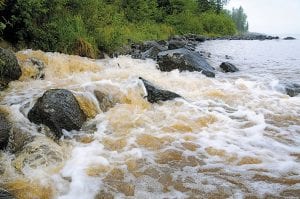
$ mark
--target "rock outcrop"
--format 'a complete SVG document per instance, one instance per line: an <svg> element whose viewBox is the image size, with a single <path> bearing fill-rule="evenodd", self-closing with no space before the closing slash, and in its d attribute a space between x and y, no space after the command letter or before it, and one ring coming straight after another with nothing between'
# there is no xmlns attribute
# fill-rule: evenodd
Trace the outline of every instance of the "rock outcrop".
<svg viewBox="0 0 300 199"><path fill-rule="evenodd" d="M156 103L160 101L165 101L172 100L176 98L181 98L181 96L173 92L165 90L160 89L157 87L153 85L153 84L146 80L141 77L138 78L143 82L143 83L145 87L147 92L147 97L146 95L147 100L151 103Z"/></svg>
<svg viewBox="0 0 300 199"><path fill-rule="evenodd" d="M18 63L17 59L15 55L11 50L7 50L2 48L0 48L0 90L1 90L5 89L10 81L18 80L20 77L22 73L21 69Z"/></svg>
<svg viewBox="0 0 300 199"><path fill-rule="evenodd" d="M215 77L215 69L206 61L204 57L202 57L200 53L191 51L183 48L179 48L181 49L171 50L165 51L158 54L158 63L159 67L158 68L162 71L171 71L177 69L180 71L192 71L190 72L196 71L200 72L209 77Z"/></svg>
<svg viewBox="0 0 300 199"><path fill-rule="evenodd" d="M80 108L78 102L74 96L70 91L63 89L52 89L45 92L42 97L39 98L31 110L29 111L28 116L29 120L37 124L43 124L47 126L54 132L55 136L59 139L62 135L62 129L69 130L67 131L74 130L79 130L84 122L86 121L87 117L84 113Z"/></svg>

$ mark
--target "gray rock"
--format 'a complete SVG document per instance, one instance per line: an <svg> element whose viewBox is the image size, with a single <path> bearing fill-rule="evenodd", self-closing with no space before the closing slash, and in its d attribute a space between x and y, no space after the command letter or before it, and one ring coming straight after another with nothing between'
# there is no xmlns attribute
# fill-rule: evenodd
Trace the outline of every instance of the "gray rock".
<svg viewBox="0 0 300 199"><path fill-rule="evenodd" d="M239 70L236 66L231 63L227 62L223 62L220 66L220 67L225 73L229 72L233 73L234 72L240 71Z"/></svg>
<svg viewBox="0 0 300 199"><path fill-rule="evenodd" d="M0 150L3 149L5 149L8 143L10 133L12 130L12 126L5 113L1 113L0 111Z"/></svg>
<svg viewBox="0 0 300 199"><path fill-rule="evenodd" d="M73 94L69 91L64 89L52 89L45 92L42 97L39 98L32 109L29 111L28 116L29 120L37 124L43 124L47 126L54 132L55 136L59 139L62 135L62 129L69 130L67 131L74 130L79 130L84 122L86 121L87 117L81 109L76 99Z"/></svg>
<svg viewBox="0 0 300 199"><path fill-rule="evenodd" d="M151 48L146 51L142 53L141 54L141 58L144 59L149 58L155 60L157 60L157 57L159 53L166 50L166 49L160 46L152 46Z"/></svg>
<svg viewBox="0 0 300 199"><path fill-rule="evenodd" d="M170 40L168 46L168 50L172 50L180 48L184 48L186 46L187 42L180 40Z"/></svg>
<svg viewBox="0 0 300 199"><path fill-rule="evenodd" d="M151 103L156 103L160 101L166 101L171 100L177 98L181 98L181 96L175 93L170 91L164 90L158 88L148 81L144 79L141 77L138 78L143 82L143 83L146 89L147 93L147 100Z"/></svg>
<svg viewBox="0 0 300 199"><path fill-rule="evenodd" d="M0 48L0 90L2 90L7 87L8 83L11 81L18 80L20 77L22 73L21 69L18 63L17 59L15 55L11 50L7 50L2 48Z"/></svg>
<svg viewBox="0 0 300 199"><path fill-rule="evenodd" d="M159 67L158 68L162 71L171 71L177 69L180 71L196 71L201 72L205 75L209 77L215 77L215 69L211 66L208 63L201 55L200 53L191 51L183 48L180 49L172 50L165 51L158 54L158 63Z"/></svg>
<svg viewBox="0 0 300 199"><path fill-rule="evenodd" d="M131 54L132 58L137 59L146 59L148 58L156 60L159 52L167 50L167 48L154 41L147 41L140 45L135 45L131 48L133 49Z"/></svg>
<svg viewBox="0 0 300 199"><path fill-rule="evenodd" d="M6 190L2 188L0 188L0 199L15 199L15 197L10 193Z"/></svg>

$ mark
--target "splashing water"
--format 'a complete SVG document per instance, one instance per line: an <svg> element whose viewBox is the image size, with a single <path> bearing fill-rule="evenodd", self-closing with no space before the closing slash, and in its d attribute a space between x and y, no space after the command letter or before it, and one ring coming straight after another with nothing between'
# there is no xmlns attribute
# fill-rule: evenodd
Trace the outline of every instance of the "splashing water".
<svg viewBox="0 0 300 199"><path fill-rule="evenodd" d="M16 54L24 72L21 81L10 82L10 88L1 94L1 107L6 109L15 123L15 128L29 133L39 138L30 144L29 150L12 155L5 151L0 154L0 168L7 168L1 174L0 183L19 198L99 199L104 198L211 198L290 197L299 197L300 185L300 96L292 98L271 88L265 82L246 77L242 74L236 74L232 77L221 74L214 79L208 78L197 72L161 72L156 69L156 63L151 60L134 60L127 56L112 59L96 60L54 53L26 50ZM66 136L57 143L46 137L36 124L30 123L26 116L38 97L51 88L65 88L73 92L82 108L89 118L80 131L64 132ZM150 105L144 98L145 91L138 77L140 76L165 89L178 93L185 98ZM37 58L45 63L45 80L31 80L37 71L28 69L28 58ZM95 89L107 93L115 100L115 105L106 112L102 111L94 94Z"/></svg>

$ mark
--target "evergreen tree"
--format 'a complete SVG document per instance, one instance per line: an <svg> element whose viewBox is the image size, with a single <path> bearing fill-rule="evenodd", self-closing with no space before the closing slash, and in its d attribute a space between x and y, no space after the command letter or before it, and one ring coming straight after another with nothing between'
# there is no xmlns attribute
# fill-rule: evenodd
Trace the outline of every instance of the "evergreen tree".
<svg viewBox="0 0 300 199"><path fill-rule="evenodd" d="M236 25L238 31L242 33L244 33L248 31L249 25L247 21L247 16L244 12L244 10L240 5L240 7L236 9L237 8L233 8L231 14L231 16L233 20Z"/></svg>

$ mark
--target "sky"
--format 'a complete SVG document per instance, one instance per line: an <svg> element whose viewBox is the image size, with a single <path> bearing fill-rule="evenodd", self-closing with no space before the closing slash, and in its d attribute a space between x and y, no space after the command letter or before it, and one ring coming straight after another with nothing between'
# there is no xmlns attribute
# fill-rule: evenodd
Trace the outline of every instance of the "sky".
<svg viewBox="0 0 300 199"><path fill-rule="evenodd" d="M224 8L231 10L232 7L238 8L240 6L244 7L244 12L248 15L249 31L254 32L270 34L300 34L300 0L230 0L228 5Z"/></svg>

